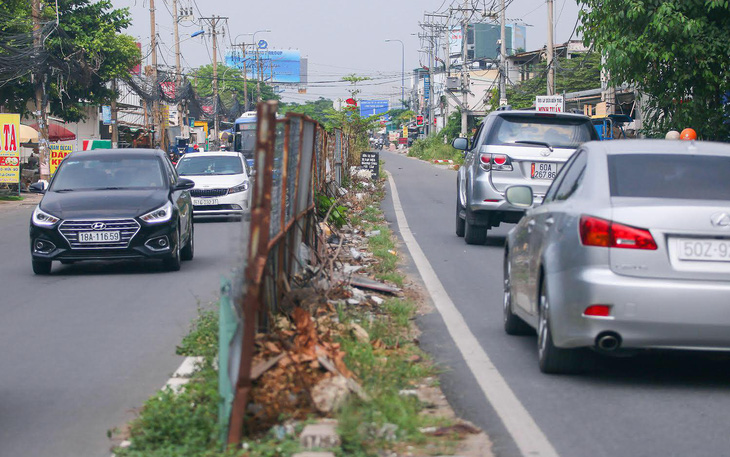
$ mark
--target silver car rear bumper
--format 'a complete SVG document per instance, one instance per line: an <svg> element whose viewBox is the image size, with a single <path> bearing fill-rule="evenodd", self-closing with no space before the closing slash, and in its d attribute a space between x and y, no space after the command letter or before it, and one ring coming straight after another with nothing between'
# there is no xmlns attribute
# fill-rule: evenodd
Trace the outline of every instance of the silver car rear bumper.
<svg viewBox="0 0 730 457"><path fill-rule="evenodd" d="M560 347L575 347L594 346L597 336L605 332L617 333L621 338L621 348L639 348L713 350L730 351L730 282L689 280L639 278L618 275L606 267L579 268L547 275L549 296L551 329L555 344ZM583 317L583 310L593 304L612 305L611 318Z"/></svg>

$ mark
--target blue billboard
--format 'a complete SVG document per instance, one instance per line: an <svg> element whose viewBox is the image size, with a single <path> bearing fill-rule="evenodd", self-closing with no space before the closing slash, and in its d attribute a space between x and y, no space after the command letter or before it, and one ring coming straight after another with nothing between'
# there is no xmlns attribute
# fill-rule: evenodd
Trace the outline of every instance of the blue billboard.
<svg viewBox="0 0 730 457"><path fill-rule="evenodd" d="M258 49L258 59L264 81L276 83L300 83L302 79L301 72L302 65L300 51L298 50L286 50ZM248 79L258 79L256 51L248 52L244 58L240 51L230 50L226 52L225 62L228 66L243 70L245 65L246 75Z"/></svg>
<svg viewBox="0 0 730 457"><path fill-rule="evenodd" d="M389 109L389 100L359 100L360 116L363 117L367 117L380 114L386 113Z"/></svg>

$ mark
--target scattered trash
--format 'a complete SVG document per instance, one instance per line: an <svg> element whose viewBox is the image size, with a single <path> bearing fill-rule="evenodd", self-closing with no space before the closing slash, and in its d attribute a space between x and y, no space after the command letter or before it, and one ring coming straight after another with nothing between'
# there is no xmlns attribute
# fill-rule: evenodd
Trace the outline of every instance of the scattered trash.
<svg viewBox="0 0 730 457"><path fill-rule="evenodd" d="M381 231L379 230L375 230L371 231L365 232L365 236L368 237L372 237L377 236L381 234Z"/></svg>
<svg viewBox="0 0 730 457"><path fill-rule="evenodd" d="M358 324L353 322L349 324L349 329L353 335L359 342L363 343L367 343L370 341L370 337L366 330L365 330Z"/></svg>
<svg viewBox="0 0 730 457"><path fill-rule="evenodd" d="M350 249L350 254L354 260L361 260L362 258L362 254L356 248L352 247Z"/></svg>
<svg viewBox="0 0 730 457"><path fill-rule="evenodd" d="M384 299L376 295L371 295L370 298L374 303L378 305L382 305L385 301Z"/></svg>
<svg viewBox="0 0 730 457"><path fill-rule="evenodd" d="M313 387L311 394L314 404L318 411L325 414L330 413L340 408L345 402L349 396L350 390L347 384L347 379L343 376L339 375L337 376L323 379Z"/></svg>

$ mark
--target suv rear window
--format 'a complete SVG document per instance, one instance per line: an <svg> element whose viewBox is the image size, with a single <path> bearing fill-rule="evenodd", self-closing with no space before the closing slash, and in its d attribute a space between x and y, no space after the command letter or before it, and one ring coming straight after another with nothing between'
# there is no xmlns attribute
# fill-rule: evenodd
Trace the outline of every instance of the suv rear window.
<svg viewBox="0 0 730 457"><path fill-rule="evenodd" d="M730 157L718 156L670 154L620 154L608 156L608 165L611 196L674 199L722 200L730 200Z"/></svg>
<svg viewBox="0 0 730 457"><path fill-rule="evenodd" d="M577 118L571 118L552 116L516 115L497 116L484 144L497 145L514 144L523 141L531 141L548 143L551 147L576 148L583 143L598 139L594 128L589 120Z"/></svg>

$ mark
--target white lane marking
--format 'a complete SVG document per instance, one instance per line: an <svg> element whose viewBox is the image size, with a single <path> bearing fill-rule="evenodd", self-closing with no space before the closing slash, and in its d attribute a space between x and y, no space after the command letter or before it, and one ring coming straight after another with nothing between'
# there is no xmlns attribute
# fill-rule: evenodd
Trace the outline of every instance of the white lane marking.
<svg viewBox="0 0 730 457"><path fill-rule="evenodd" d="M461 314L455 306L410 230L400 202L396 185L390 172L386 171L391 189L392 198L397 221L401 235L436 307L443 319L451 337L476 379L485 396L495 410L520 450L523 456L558 457L557 453L542 431L508 385L491 361L469 328Z"/></svg>

